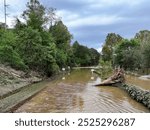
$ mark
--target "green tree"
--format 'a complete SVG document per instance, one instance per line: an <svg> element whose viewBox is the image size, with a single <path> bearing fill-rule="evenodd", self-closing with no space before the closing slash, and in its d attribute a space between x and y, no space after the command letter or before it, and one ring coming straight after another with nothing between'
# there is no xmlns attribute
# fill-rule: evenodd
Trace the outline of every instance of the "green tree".
<svg viewBox="0 0 150 130"><path fill-rule="evenodd" d="M58 65L62 68L62 67L66 67L67 65L67 54L64 50L57 48L56 55L56 61Z"/></svg>
<svg viewBox="0 0 150 130"><path fill-rule="evenodd" d="M142 70L143 71L147 70L146 73L148 73L148 69L150 68L150 52L149 54L150 50L150 41L149 43L150 39L150 31L148 30L143 30L141 31L137 33L136 32L135 39L137 39L140 43L140 50L139 48L138 53L140 56L138 57L141 57L141 66L140 66Z"/></svg>
<svg viewBox="0 0 150 130"><path fill-rule="evenodd" d="M129 40L126 39L122 41L117 47L115 51L116 56L115 57L115 64L118 66L120 66L124 68L125 69L127 69L134 70L135 68L140 66L139 58L137 54L138 54L136 50L139 48L139 43L138 41L133 39Z"/></svg>
<svg viewBox="0 0 150 130"><path fill-rule="evenodd" d="M12 31L14 30L8 30L0 29L0 45L8 45L13 47L14 48L15 48L17 39L17 35Z"/></svg>
<svg viewBox="0 0 150 130"><path fill-rule="evenodd" d="M54 38L52 36L44 27L46 23L47 23L49 19L47 14L46 9L38 0L30 0L27 4L27 9L24 11L22 15L25 21L25 23L22 23L17 17L16 21L15 30L18 36L17 45L17 50L20 55L24 61L25 63L29 68L30 69L41 72L41 73L46 74L49 76L55 73L59 70L59 68L56 62L56 56L57 50L56 46L54 42Z"/></svg>
<svg viewBox="0 0 150 130"><path fill-rule="evenodd" d="M20 30L24 29L24 28L28 26L26 24L21 22L18 17L17 19L16 17L15 22L14 31L18 34Z"/></svg>
<svg viewBox="0 0 150 130"><path fill-rule="evenodd" d="M113 50L114 52L113 48L114 46L120 43L123 39L120 35L113 33L109 33L106 38L105 43L102 49L102 54L104 62L105 61L112 61L113 55Z"/></svg>
<svg viewBox="0 0 150 130"><path fill-rule="evenodd" d="M99 63L100 55L96 49L92 48L88 51L90 51L91 61L90 60L91 64L92 65L98 65Z"/></svg>
<svg viewBox="0 0 150 130"><path fill-rule="evenodd" d="M148 43L150 40L150 31L146 30L143 30L137 33L136 34L134 38L135 39L137 39L140 43L142 45ZM142 47L142 46L141 45L141 47Z"/></svg>
<svg viewBox="0 0 150 130"><path fill-rule="evenodd" d="M26 65L28 65L30 69L37 70L35 71L40 71L47 74L47 75L51 75L53 72L53 68L49 67L52 66L55 64L57 67L54 68L58 68L58 67L55 60L55 55L56 49L55 45L53 41L53 39L49 34L48 32L39 32L39 31L34 29L30 27L28 27L21 31L20 30L18 45L18 51L21 56L23 59Z"/></svg>
<svg viewBox="0 0 150 130"><path fill-rule="evenodd" d="M143 57L143 62L142 67L148 69L150 68L150 42L146 44L145 44L142 51Z"/></svg>
<svg viewBox="0 0 150 130"><path fill-rule="evenodd" d="M85 66L89 65L91 59L90 58L90 54L88 48L82 45L78 44L77 40L73 46L74 51L75 61L76 65L81 66Z"/></svg>
<svg viewBox="0 0 150 130"><path fill-rule="evenodd" d="M69 31L67 27L64 25L62 21L57 21L59 22L56 22L54 26L50 27L50 32L54 38L55 41L58 48L65 50L67 49L67 51L70 47L70 43L72 38L72 36Z"/></svg>
<svg viewBox="0 0 150 130"><path fill-rule="evenodd" d="M73 45L74 61L74 62L76 65L77 66L86 66L97 65L99 61L99 56L100 56L98 52L96 52L98 51L92 48L90 49L85 46L79 44L78 41L75 41Z"/></svg>
<svg viewBox="0 0 150 130"><path fill-rule="evenodd" d="M27 66L25 66L24 62L21 58L19 54L17 53L16 49L17 45L16 47L17 36L13 32L12 30L8 30L0 29L0 63L6 64L9 65L14 68L19 69L26 70L27 68Z"/></svg>
<svg viewBox="0 0 150 130"><path fill-rule="evenodd" d="M27 10L24 11L22 15L26 22L27 26L29 26L33 28L33 29L37 29L41 31L42 29L43 31L43 25L44 25L46 21L45 12L45 7L41 4L40 3L38 0L29 0L31 1L27 3Z"/></svg>
<svg viewBox="0 0 150 130"><path fill-rule="evenodd" d="M0 46L0 63L4 64L9 65L14 68L16 69L25 70L27 69L27 67L24 63L19 54L14 50L13 49L11 46L7 45L2 45L4 46Z"/></svg>
<svg viewBox="0 0 150 130"><path fill-rule="evenodd" d="M73 65L73 59L72 61L73 54L70 43L71 43L72 36L69 31L67 27L64 25L62 21L60 21L56 22L53 26L50 27L49 31L52 35L56 44L57 50L56 59L57 63L60 67L71 66Z"/></svg>

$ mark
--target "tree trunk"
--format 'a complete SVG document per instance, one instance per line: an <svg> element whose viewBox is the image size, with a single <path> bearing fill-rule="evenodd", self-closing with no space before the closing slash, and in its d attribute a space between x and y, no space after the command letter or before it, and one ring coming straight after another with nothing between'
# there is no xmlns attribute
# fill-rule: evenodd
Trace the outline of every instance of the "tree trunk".
<svg viewBox="0 0 150 130"><path fill-rule="evenodd" d="M115 86L115 84L125 83L123 82L125 82L125 78L123 69L119 69L121 68L117 69L116 69L113 75L99 84L95 85L96 86L108 86L112 85Z"/></svg>

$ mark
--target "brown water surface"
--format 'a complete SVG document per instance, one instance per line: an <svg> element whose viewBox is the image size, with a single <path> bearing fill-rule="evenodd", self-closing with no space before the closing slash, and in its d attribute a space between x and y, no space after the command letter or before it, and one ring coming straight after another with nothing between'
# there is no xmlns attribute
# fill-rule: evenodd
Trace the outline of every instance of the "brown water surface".
<svg viewBox="0 0 150 130"><path fill-rule="evenodd" d="M13 112L37 112L41 113L45 112L62 112L66 113L75 112L88 112L93 113L98 112L102 113L107 112L135 112L133 113L140 112L150 112L148 109L141 104L130 98L128 94L123 90L119 88L115 87L107 86L109 87L95 87L94 84L100 83L101 79L96 75L91 73L91 69L82 69L78 70L75 70L62 77L59 79L50 82L46 84L47 87L42 91L24 104L15 111ZM128 77L129 81L130 77ZM145 83L144 81L143 84Z"/></svg>
<svg viewBox="0 0 150 130"><path fill-rule="evenodd" d="M143 89L148 90L150 90L150 79L142 79L138 77L130 75L126 75L126 77L127 83L132 84L138 86Z"/></svg>

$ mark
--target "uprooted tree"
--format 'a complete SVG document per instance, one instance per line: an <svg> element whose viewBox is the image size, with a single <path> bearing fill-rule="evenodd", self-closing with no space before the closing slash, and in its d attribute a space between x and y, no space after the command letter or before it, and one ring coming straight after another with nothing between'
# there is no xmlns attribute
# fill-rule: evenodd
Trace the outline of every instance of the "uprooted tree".
<svg viewBox="0 0 150 130"><path fill-rule="evenodd" d="M119 87L126 91L131 97L132 98L141 103L145 106L150 109L150 91L144 90L137 86L130 85L126 83L125 82L125 75L124 70L119 68L120 69L116 69L113 75L105 80L99 84L95 85L96 86L112 86Z"/></svg>
<svg viewBox="0 0 150 130"><path fill-rule="evenodd" d="M110 77L105 80L99 84L95 85L98 86L107 86L111 85L115 86L115 85L120 83L120 84L125 82L124 70L120 68L116 68L118 69L115 69L114 74Z"/></svg>

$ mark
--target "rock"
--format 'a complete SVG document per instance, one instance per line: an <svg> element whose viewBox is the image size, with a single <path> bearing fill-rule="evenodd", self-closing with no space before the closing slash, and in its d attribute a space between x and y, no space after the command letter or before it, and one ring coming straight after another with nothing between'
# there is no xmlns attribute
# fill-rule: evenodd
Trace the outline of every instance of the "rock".
<svg viewBox="0 0 150 130"><path fill-rule="evenodd" d="M128 92L128 93L132 98L141 103L145 106L150 109L150 91L146 91L141 89L141 88L131 85L126 84L122 84L120 87Z"/></svg>

